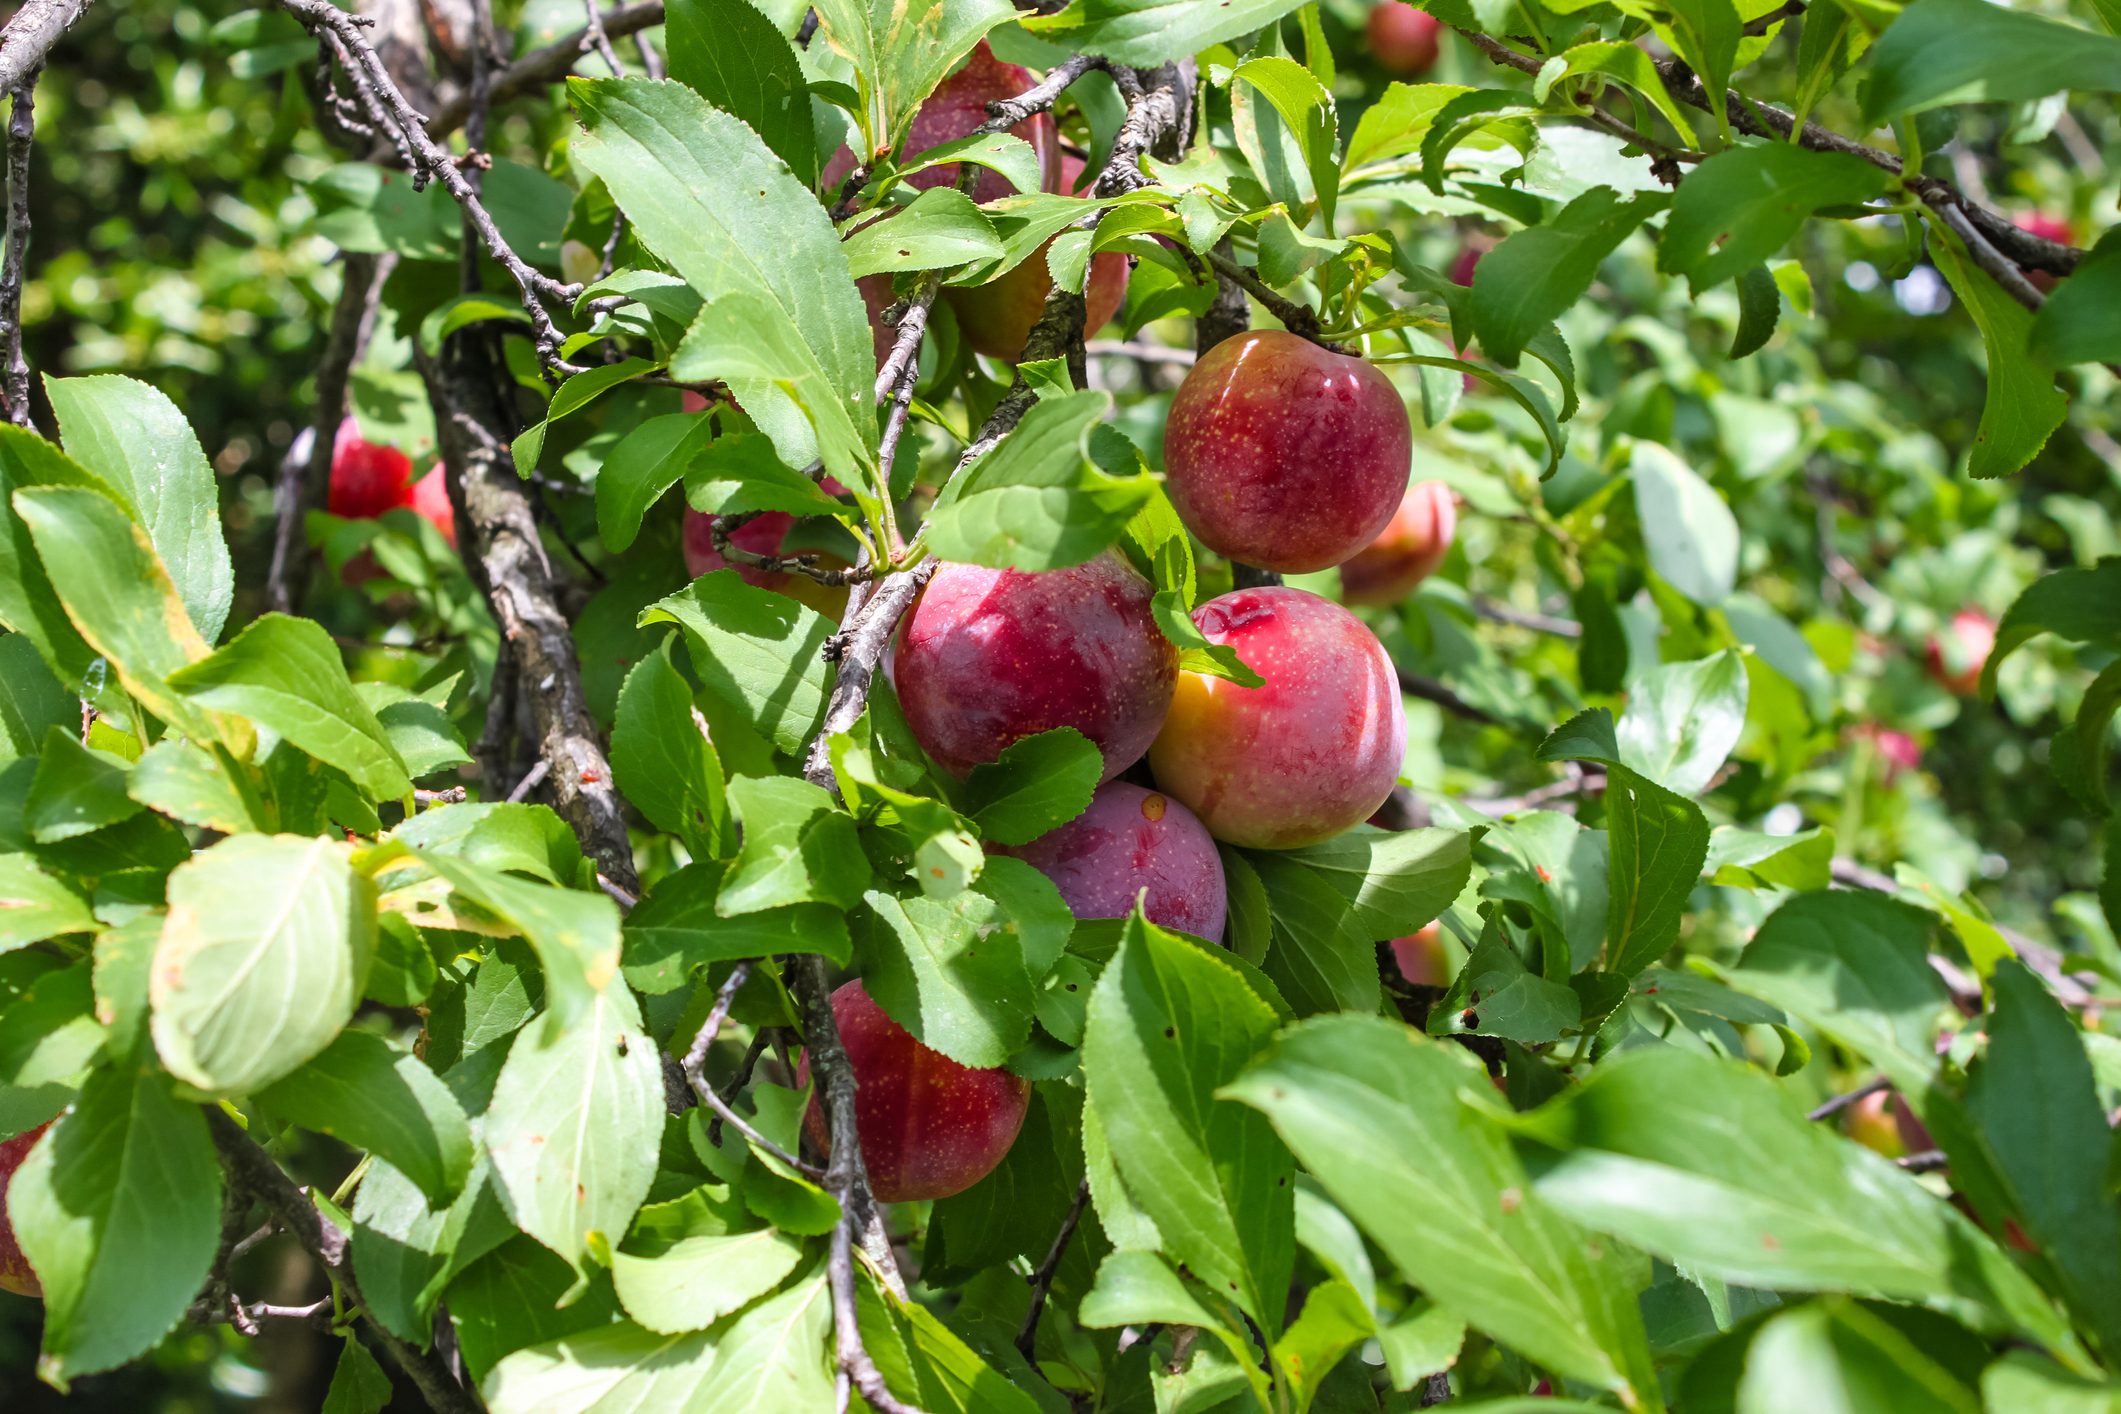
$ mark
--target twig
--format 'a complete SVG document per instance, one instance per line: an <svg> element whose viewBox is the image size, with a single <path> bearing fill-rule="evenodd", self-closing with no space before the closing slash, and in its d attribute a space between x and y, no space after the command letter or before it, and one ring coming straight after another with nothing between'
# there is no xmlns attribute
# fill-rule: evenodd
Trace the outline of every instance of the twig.
<svg viewBox="0 0 2121 1414"><path fill-rule="evenodd" d="M1219 276L1233 283L1256 300L1279 320L1288 331L1335 352L1342 351L1343 346L1323 338L1320 320L1314 311L1283 296L1264 283L1255 272L1239 264L1231 255L1220 249L1209 251L1208 260Z"/></svg>
<svg viewBox="0 0 2121 1414"><path fill-rule="evenodd" d="M565 78L593 44L586 27L515 60L493 79L489 101L501 103ZM600 26L607 39L629 37L663 22L665 11L663 0L649 0L645 3L616 6L599 14ZM470 95L460 95L440 104L426 126L428 136L438 141L464 125L471 111Z"/></svg>
<svg viewBox="0 0 2121 1414"><path fill-rule="evenodd" d="M1465 798L1459 803L1495 819L1536 810L1579 796L1598 795L1606 789L1608 776L1602 771L1586 771L1575 762L1565 763L1565 779L1535 788L1515 797L1497 798Z"/></svg>
<svg viewBox="0 0 2121 1414"><path fill-rule="evenodd" d="M1398 673L1400 687L1405 693L1432 702L1461 717L1486 724L1499 724L1498 718L1462 698L1453 690L1435 679L1401 669Z"/></svg>
<svg viewBox="0 0 2121 1414"><path fill-rule="evenodd" d="M837 783L829 755L829 738L852 728L866 706L870 687L899 621L934 572L935 561L927 560L909 570L887 575L865 596L859 589L851 596L841 632L828 643L828 652L837 644L835 680L821 727L805 759L804 774L812 783L836 792Z"/></svg>
<svg viewBox="0 0 2121 1414"><path fill-rule="evenodd" d="M510 805L520 803L547 778L551 769L551 762L542 759L531 766L505 798Z"/></svg>
<svg viewBox="0 0 2121 1414"><path fill-rule="evenodd" d="M1915 1174L1922 1174L1945 1171L1949 1166L1948 1156L1941 1150L1935 1148L1904 1155L1894 1160L1895 1164L1904 1171Z"/></svg>
<svg viewBox="0 0 2121 1414"><path fill-rule="evenodd" d="M1780 7L1745 24L1742 33L1751 36L1764 34L1778 23L1804 14L1808 8L1806 0L1787 0Z"/></svg>
<svg viewBox="0 0 2121 1414"><path fill-rule="evenodd" d="M601 892L618 904L623 911L630 911L640 903L638 894L614 881L600 869L596 874L595 880Z"/></svg>
<svg viewBox="0 0 2121 1414"><path fill-rule="evenodd" d="M585 31L591 46L605 62L615 77L625 77L626 71L602 22L602 17L595 0L583 0L586 19Z"/></svg>
<svg viewBox="0 0 2121 1414"><path fill-rule="evenodd" d="M350 1260L347 1235L326 1219L263 1148L217 1105L201 1108L230 1179L252 1193L324 1268L350 1305L360 1310L376 1345L400 1368L436 1414L479 1414L483 1407L475 1394L458 1383L436 1357L406 1342L369 1316Z"/></svg>
<svg viewBox="0 0 2121 1414"><path fill-rule="evenodd" d="M1093 358L1125 358L1138 362L1190 367L1198 358L1194 351L1182 348L1138 342L1094 341L1086 343L1086 353Z"/></svg>
<svg viewBox="0 0 2121 1414"><path fill-rule="evenodd" d="M716 1091L726 1103L733 1103L736 1096L749 1081L759 1061L774 1042L776 1027L761 1027L756 1032L736 1070L724 1085ZM719 1146L722 1121L719 1116L709 1124L708 1133L709 1143Z"/></svg>
<svg viewBox="0 0 2121 1414"><path fill-rule="evenodd" d="M29 202L29 169L34 129L34 90L39 70L33 68L12 91L7 141L6 180L8 202L4 257L0 257L0 340L4 340L4 350L0 350L0 374L4 374L4 403L6 420L20 427L31 427L30 373L24 352L21 307L27 249L32 235Z"/></svg>
<svg viewBox="0 0 2121 1414"><path fill-rule="evenodd" d="M781 1147L752 1126L716 1091L703 1074L706 1057L727 1016L734 997L751 975L751 963L741 961L719 989L715 1003L680 1063L684 1079L700 1104L716 1113L718 1123L728 1123L756 1147L817 1182L826 1179L826 1171Z"/></svg>
<svg viewBox="0 0 2121 1414"><path fill-rule="evenodd" d="M2023 269L2062 275L2072 273L2084 252L2022 230L2007 218L1975 202L1947 181L1920 173L1906 174L1900 157L1833 132L1808 121L1798 130L1794 115L1772 105L1760 103L1727 89L1722 96L1721 108L1734 128L1748 135L1796 141L1804 147L1853 155L1903 179L1906 187L1933 209L1957 208L1992 246ZM1701 111L1715 114L1718 105L1692 70L1674 59L1653 60L1672 97ZM1459 31L1495 63L1535 76L1545 60L1520 52L1487 35L1463 30Z"/></svg>
<svg viewBox="0 0 2121 1414"><path fill-rule="evenodd" d="M87 8L91 0L24 0L0 32L0 91L14 91L31 80L58 41Z"/></svg>
<svg viewBox="0 0 2121 1414"><path fill-rule="evenodd" d="M1565 638L1580 638L1583 631L1581 625L1574 621L1532 612L1519 610L1484 595L1474 595L1471 601L1476 617Z"/></svg>
<svg viewBox="0 0 2121 1414"><path fill-rule="evenodd" d="M395 263L396 255L346 252L341 262L342 283L316 370L312 415L306 438L298 437L282 462L275 493L276 525L266 589L268 602L277 612L292 613L303 597L311 567L306 531L307 514L318 506L328 485L338 432L347 412L352 367L359 359L375 323L381 291Z"/></svg>
<svg viewBox="0 0 2121 1414"><path fill-rule="evenodd" d="M1035 1363L1034 1354L1037 1330L1052 1284L1068 1245L1078 1226L1090 1194L1089 1185L1086 1178L1080 1185L1046 1256L1030 1277L1031 1293L1030 1302L1015 1342L1025 1361Z"/></svg>
<svg viewBox="0 0 2121 1414"><path fill-rule="evenodd" d="M341 64L378 123L392 133L417 189L430 179L438 181L461 208L488 251L517 285L541 360L549 374L584 371L561 357L563 339L543 301L548 297L565 305L580 293L580 287L560 283L532 268L507 242L456 159L429 136L425 119L411 107L367 40L357 19L325 0L277 0L281 7L334 47Z"/></svg>
<svg viewBox="0 0 2121 1414"><path fill-rule="evenodd" d="M1820 1121L1829 1118L1860 1101L1890 1088L1890 1081L1885 1077L1881 1076L1854 1090L1832 1097L1807 1113L1807 1120Z"/></svg>
<svg viewBox="0 0 2121 1414"><path fill-rule="evenodd" d="M1818 546L1823 566L1827 571L1830 596L1835 597L1844 590L1860 602L1868 611L1889 607L1884 597L1837 548L1833 540L1835 500L1831 484L1822 476L1807 477L1807 483L1814 496Z"/></svg>
<svg viewBox="0 0 2121 1414"><path fill-rule="evenodd" d="M752 519L751 514L712 517L710 539L715 552L729 563L771 572L796 574L827 587L844 587L875 578L874 566L829 567L824 565L819 556L809 553L786 555L767 554L747 549L731 542L733 532Z"/></svg>

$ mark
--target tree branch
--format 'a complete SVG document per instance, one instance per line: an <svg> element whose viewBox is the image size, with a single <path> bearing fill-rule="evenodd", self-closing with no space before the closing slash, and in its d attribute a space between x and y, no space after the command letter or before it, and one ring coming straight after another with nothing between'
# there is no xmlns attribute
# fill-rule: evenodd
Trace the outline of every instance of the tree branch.
<svg viewBox="0 0 2121 1414"><path fill-rule="evenodd" d="M1434 703L1463 718L1490 725L1499 724L1499 720L1487 711L1468 702L1446 685L1432 678L1401 669L1398 673L1400 687L1405 693Z"/></svg>
<svg viewBox="0 0 2121 1414"><path fill-rule="evenodd" d="M484 1407L474 1393L460 1385L434 1354L417 1349L370 1317L349 1258L347 1235L328 1221L263 1148L217 1105L207 1105L201 1108L231 1181L244 1187L264 1205L326 1271L351 1306L359 1309L375 1344L402 1370L436 1414L479 1414ZM281 1314L277 1308L266 1308L272 1314Z"/></svg>
<svg viewBox="0 0 2121 1414"><path fill-rule="evenodd" d="M1031 1290L1030 1303L1016 1339L1016 1347L1027 1362L1036 1363L1034 1355L1037 1329L1054 1279L1070 1241L1078 1226L1090 1194L1089 1184L1087 1178L1081 1182L1048 1252L1030 1278Z"/></svg>
<svg viewBox="0 0 2121 1414"><path fill-rule="evenodd" d="M6 161L7 214L4 257L0 257L0 377L4 377L4 409L6 420L20 427L31 428L30 373L24 353L21 307L27 249L32 235L28 196L29 169L34 131L34 92L39 70L33 67L12 90Z"/></svg>
<svg viewBox="0 0 2121 1414"><path fill-rule="evenodd" d="M32 81L51 50L87 8L91 0L24 0L0 32L0 89L11 92Z"/></svg>
<svg viewBox="0 0 2121 1414"><path fill-rule="evenodd" d="M395 263L396 255L345 252L341 261L342 284L316 371L312 418L305 437L297 437L282 461L275 493L276 527L267 583L267 602L276 612L292 613L303 597L310 571L306 529L306 515L317 508L328 485L338 431L347 412L351 368L358 360L373 328L382 287Z"/></svg>

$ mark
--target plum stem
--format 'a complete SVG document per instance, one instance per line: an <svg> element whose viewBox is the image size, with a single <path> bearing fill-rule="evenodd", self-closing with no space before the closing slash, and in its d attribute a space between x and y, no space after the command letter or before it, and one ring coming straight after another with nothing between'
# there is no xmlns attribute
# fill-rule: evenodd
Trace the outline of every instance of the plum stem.
<svg viewBox="0 0 2121 1414"><path fill-rule="evenodd" d="M1089 1183L1086 1178L1080 1184L1047 1254L1030 1278L1031 1290L1030 1303L1015 1342L1017 1348L1026 1361L1035 1365L1036 1334L1051 1286L1071 1239L1079 1224L1090 1195Z"/></svg>

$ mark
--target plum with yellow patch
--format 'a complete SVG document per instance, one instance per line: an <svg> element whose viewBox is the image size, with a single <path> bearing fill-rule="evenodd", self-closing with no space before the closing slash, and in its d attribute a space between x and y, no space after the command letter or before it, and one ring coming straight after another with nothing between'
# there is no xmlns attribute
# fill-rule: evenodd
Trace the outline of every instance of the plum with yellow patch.
<svg viewBox="0 0 2121 1414"><path fill-rule="evenodd" d="M1195 672L1182 672L1161 732L1149 752L1157 785L1192 809L1215 838L1250 848L1291 848L1322 842L1367 819L1389 796L1403 763L1408 732L1395 668L1374 635L1345 608L1302 590L1275 586L1234 591L1200 606L1193 619L1210 642L1231 647L1265 682L1255 688Z"/></svg>
<svg viewBox="0 0 2121 1414"><path fill-rule="evenodd" d="M1082 815L1021 847L999 850L1030 863L1053 882L1071 911L1079 919L1118 918L1131 915L1138 897L1150 923L1220 942L1226 925L1227 895L1224 868L1211 835L1189 809L1170 797L1127 782L1114 781L1101 786Z"/></svg>

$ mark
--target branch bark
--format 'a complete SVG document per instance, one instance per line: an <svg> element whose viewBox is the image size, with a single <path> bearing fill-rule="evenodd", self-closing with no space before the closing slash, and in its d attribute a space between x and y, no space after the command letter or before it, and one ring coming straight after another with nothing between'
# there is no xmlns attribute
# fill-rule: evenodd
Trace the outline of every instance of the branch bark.
<svg viewBox="0 0 2121 1414"><path fill-rule="evenodd" d="M277 520L267 583L267 600L273 610L288 614L301 602L312 566L305 533L306 515L317 508L328 484L338 430L347 412L350 375L373 328L382 287L395 263L396 255L346 252L342 260L342 285L316 372L313 411L307 439L298 438L282 462L275 497Z"/></svg>
<svg viewBox="0 0 2121 1414"><path fill-rule="evenodd" d="M13 91L32 79L51 50L88 7L90 0L24 0L0 33L0 90Z"/></svg>
<svg viewBox="0 0 2121 1414"><path fill-rule="evenodd" d="M492 80L489 101L499 103L565 78L584 54L593 50L594 40L588 26L513 61ZM661 0L649 0L645 3L621 5L599 13L600 26L607 40L632 36L664 21L665 7ZM473 108L467 93L442 102L426 123L427 135L438 142L464 125Z"/></svg>
<svg viewBox="0 0 2121 1414"><path fill-rule="evenodd" d="M389 1331L369 1315L349 1257L347 1235L327 1219L260 1145L217 1105L201 1109L231 1181L251 1192L325 1269L352 1307L358 1308L374 1342L409 1379L436 1414L480 1414L484 1406L473 1392L460 1385L434 1354L424 1352ZM270 1308L260 1314L281 1315L282 1311Z"/></svg>
<svg viewBox="0 0 2121 1414"><path fill-rule="evenodd" d="M4 375L4 410L7 421L26 429L32 425L30 402L30 371L24 354L21 303L31 226L28 198L29 167L34 133L34 90L40 70L33 68L12 90L6 149L7 214L4 257L0 257L0 375Z"/></svg>

